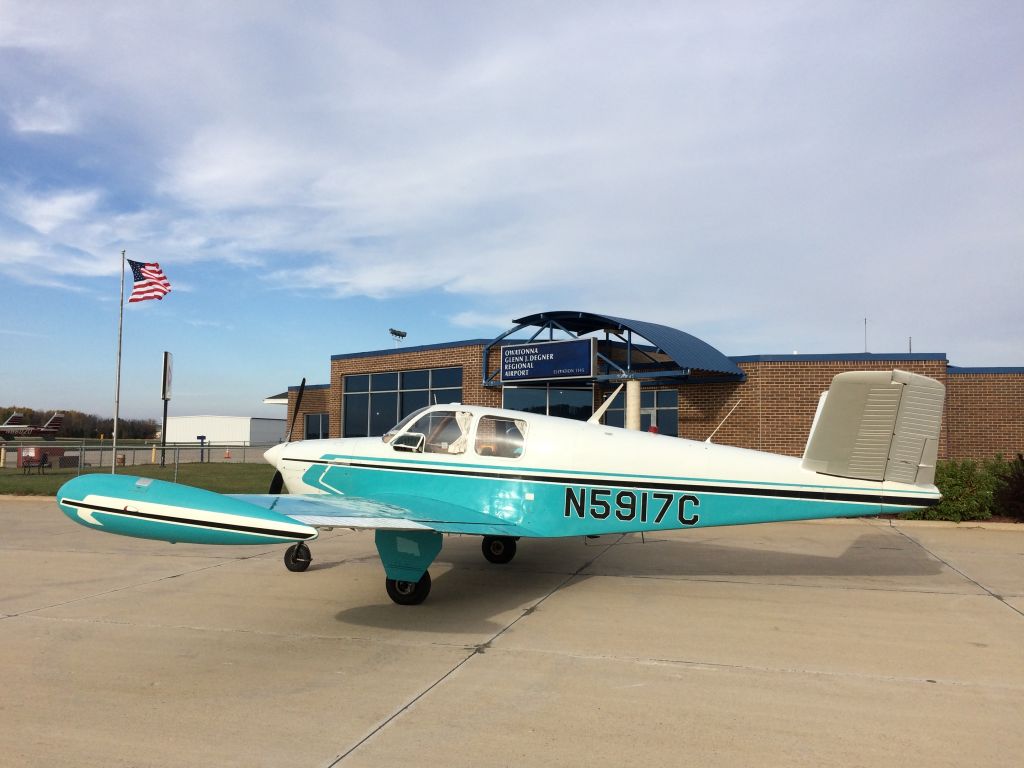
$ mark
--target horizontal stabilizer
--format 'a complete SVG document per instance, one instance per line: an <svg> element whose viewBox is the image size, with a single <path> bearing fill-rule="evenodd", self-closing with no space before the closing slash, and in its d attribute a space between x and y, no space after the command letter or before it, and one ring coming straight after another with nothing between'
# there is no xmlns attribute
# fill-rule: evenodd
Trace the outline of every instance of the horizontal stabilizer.
<svg viewBox="0 0 1024 768"><path fill-rule="evenodd" d="M825 474L859 479L929 485L933 483L944 400L945 388L941 383L928 377L897 370L877 372L850 372L837 375L819 404L803 459L803 468Z"/></svg>

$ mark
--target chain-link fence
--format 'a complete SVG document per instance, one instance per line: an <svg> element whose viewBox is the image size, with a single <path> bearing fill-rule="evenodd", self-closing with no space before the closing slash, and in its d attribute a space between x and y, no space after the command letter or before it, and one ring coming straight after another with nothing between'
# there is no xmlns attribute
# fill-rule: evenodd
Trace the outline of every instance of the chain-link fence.
<svg viewBox="0 0 1024 768"><path fill-rule="evenodd" d="M274 444L250 445L229 444L207 445L185 444L161 446L157 444L119 443L115 452L109 442L60 440L34 442L26 441L0 443L0 469L24 469L28 471L38 468L73 469L80 473L84 470L115 466L126 467L141 465L177 466L188 463L264 463L263 454Z"/></svg>

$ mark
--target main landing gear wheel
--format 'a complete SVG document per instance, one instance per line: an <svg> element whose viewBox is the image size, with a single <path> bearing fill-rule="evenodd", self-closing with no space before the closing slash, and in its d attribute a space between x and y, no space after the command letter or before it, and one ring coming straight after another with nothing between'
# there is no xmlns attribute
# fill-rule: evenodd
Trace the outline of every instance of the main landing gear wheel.
<svg viewBox="0 0 1024 768"><path fill-rule="evenodd" d="M517 547L515 538L509 537L504 537L484 536L482 543L482 551L484 556L489 562L497 564L504 564L510 562L515 556Z"/></svg>
<svg viewBox="0 0 1024 768"><path fill-rule="evenodd" d="M431 587L431 581L429 572L425 572L418 582L403 581L386 578L386 590L389 597L396 603L400 605L417 605L423 602L429 594Z"/></svg>
<svg viewBox="0 0 1024 768"><path fill-rule="evenodd" d="M298 572L302 572L308 569L312 559L309 547L304 543L297 543L288 547L284 556L284 563L289 571Z"/></svg>

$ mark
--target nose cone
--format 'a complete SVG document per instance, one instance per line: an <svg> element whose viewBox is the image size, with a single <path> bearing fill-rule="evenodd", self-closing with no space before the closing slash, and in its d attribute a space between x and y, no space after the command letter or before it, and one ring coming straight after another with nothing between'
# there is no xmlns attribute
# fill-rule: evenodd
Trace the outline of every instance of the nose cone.
<svg viewBox="0 0 1024 768"><path fill-rule="evenodd" d="M273 446L264 453L265 460L270 464L277 467L286 447L287 443L280 443L274 446Z"/></svg>

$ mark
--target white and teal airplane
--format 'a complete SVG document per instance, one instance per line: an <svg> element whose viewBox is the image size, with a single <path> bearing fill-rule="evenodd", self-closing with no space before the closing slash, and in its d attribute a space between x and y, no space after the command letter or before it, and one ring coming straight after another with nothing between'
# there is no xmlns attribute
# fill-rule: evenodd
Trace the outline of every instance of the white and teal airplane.
<svg viewBox="0 0 1024 768"><path fill-rule="evenodd" d="M289 570L305 571L311 560L308 544L322 528L372 529L386 576L386 593L402 606L421 603L431 590L428 569L441 550L444 534L481 535L483 554L492 564L512 561L518 539L613 534L879 514L929 506L941 500L934 478L945 387L933 379L900 371L840 373L821 397L802 459L606 426L598 423L600 412L588 423L519 412L457 404L434 405L411 414L383 437L312 440L282 443L266 452L266 459L278 469L272 489L287 488L288 494L226 495L164 481L120 475L85 474L68 482L58 492L59 507L74 521L99 531L171 542L262 545L291 542L284 557Z"/></svg>

